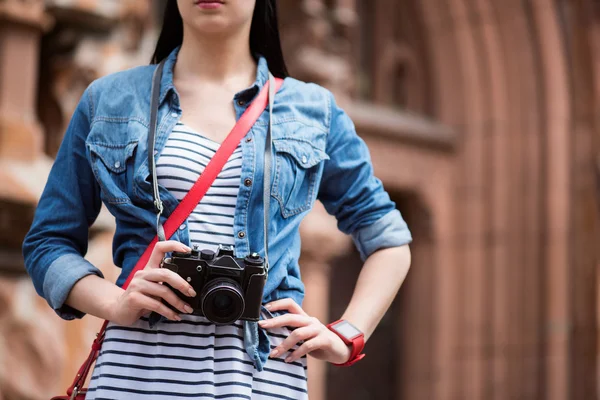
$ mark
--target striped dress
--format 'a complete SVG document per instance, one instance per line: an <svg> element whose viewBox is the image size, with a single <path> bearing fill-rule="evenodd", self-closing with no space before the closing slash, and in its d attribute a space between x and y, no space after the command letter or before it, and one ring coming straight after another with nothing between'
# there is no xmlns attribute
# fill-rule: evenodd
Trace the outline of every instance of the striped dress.
<svg viewBox="0 0 600 400"><path fill-rule="evenodd" d="M263 371L258 372L244 349L242 325L240 321L230 325L216 326L203 317L182 314L183 321L164 321L152 330L144 317L130 328L109 323L104 342L91 379L87 400L212 398L219 399L307 399L306 357L289 364L283 361L291 352L267 361ZM191 244L197 244L202 249L216 250L218 244L234 245L233 218L241 177L242 147L238 146L213 184L188 220ZM179 200L183 198L220 145L204 137L179 122L170 135L157 164L157 176L160 184L164 186ZM291 333L286 327L268 331L272 349L280 343Z"/></svg>

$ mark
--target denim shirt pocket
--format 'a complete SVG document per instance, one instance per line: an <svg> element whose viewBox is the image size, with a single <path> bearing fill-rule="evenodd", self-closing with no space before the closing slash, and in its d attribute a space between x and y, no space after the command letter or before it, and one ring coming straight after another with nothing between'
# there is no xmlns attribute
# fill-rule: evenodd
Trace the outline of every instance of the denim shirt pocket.
<svg viewBox="0 0 600 400"><path fill-rule="evenodd" d="M125 203L130 202L131 185L133 178L133 158L138 142L136 139L124 144L120 144L92 142L87 144L90 152L90 161L93 172L101 188L103 198L107 203L114 204Z"/></svg>
<svg viewBox="0 0 600 400"><path fill-rule="evenodd" d="M277 200L280 205L282 217L287 218L310 209L315 202L318 189L318 178L323 161L329 159L328 155L321 149L312 143L309 138L299 138L288 137L273 140L273 145L275 152L275 169L273 182L270 195Z"/></svg>

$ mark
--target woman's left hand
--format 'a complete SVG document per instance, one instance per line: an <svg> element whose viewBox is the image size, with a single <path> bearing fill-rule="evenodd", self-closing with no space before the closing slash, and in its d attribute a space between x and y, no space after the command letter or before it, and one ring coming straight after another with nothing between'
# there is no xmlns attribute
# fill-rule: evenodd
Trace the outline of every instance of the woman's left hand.
<svg viewBox="0 0 600 400"><path fill-rule="evenodd" d="M287 310L289 313L266 320L259 321L259 325L265 329L269 329L277 327L296 327L285 340L270 353L270 357L277 357L286 352L298 343L303 342L294 352L285 359L286 362L292 362L307 354L309 354L315 358L337 364L345 363L349 358L352 350L343 342L341 338L331 331L316 318L308 316L300 306L293 299L287 298L268 303L265 307L270 311Z"/></svg>

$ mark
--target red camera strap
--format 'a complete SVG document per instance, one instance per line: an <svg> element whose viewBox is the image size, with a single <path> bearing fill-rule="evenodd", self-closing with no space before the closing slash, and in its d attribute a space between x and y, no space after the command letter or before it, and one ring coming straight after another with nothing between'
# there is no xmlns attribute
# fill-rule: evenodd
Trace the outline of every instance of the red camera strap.
<svg viewBox="0 0 600 400"><path fill-rule="evenodd" d="M269 83L268 80L255 99L242 115L190 190L182 200L164 224L165 238L170 238L188 217L206 193L241 140L250 130L267 106L269 101ZM83 400L87 391L83 386L94 362L98 356L109 320L104 322L93 343L90 353L80 368L72 384L67 390L67 397L63 396L52 397L53 400L74 399ZM135 273L140 270L144 269L159 238L155 237L146 249L134 267L123 286L123 290L127 288ZM283 83L283 79L275 78L275 93ZM153 81L153 92L158 89ZM163 67L157 67L159 74Z"/></svg>

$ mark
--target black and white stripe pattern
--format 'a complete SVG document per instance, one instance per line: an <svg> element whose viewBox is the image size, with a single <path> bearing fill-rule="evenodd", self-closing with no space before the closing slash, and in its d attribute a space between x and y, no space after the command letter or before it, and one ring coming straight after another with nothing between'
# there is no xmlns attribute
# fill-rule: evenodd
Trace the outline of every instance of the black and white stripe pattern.
<svg viewBox="0 0 600 400"><path fill-rule="evenodd" d="M241 145L233 153L202 200L192 213L188 219L191 242L200 246L201 249L209 249L216 250L218 244L234 245L233 222L235 207L240 184L242 159ZM171 133L157 163L157 175L159 183L164 186L179 200L183 199L219 147L219 144L195 132L185 125L178 123Z"/></svg>
<svg viewBox="0 0 600 400"><path fill-rule="evenodd" d="M182 314L183 322L163 321L154 329L150 329L147 318L142 318L132 328L110 324L92 378L86 400L213 398L218 399L307 399L306 358L293 363L284 362L290 351L276 359L269 359L263 371L258 372L244 349L242 322L217 327L202 317ZM189 218L191 242L203 248L215 249L219 243L233 245L233 218L241 173L241 148L238 146L206 195ZM181 200L195 181L220 145L200 135L184 125L178 124L169 137L157 166L158 181ZM280 343L291 333L286 327L268 331L272 349Z"/></svg>
<svg viewBox="0 0 600 400"><path fill-rule="evenodd" d="M288 353L277 359L269 359L263 371L258 373L244 350L242 324L238 322L231 325L217 326L200 317L184 315L182 322L164 321L155 330L149 327L147 319L143 318L131 327L123 327L111 323L108 328L99 359L95 367L86 399L169 399L184 398L271 399L307 399L306 372L306 358L287 364L283 360ZM269 331L272 348L277 345L289 335L289 329L282 328Z"/></svg>

